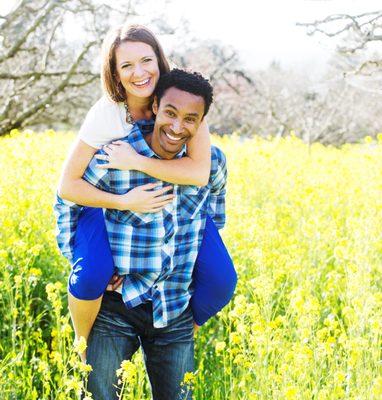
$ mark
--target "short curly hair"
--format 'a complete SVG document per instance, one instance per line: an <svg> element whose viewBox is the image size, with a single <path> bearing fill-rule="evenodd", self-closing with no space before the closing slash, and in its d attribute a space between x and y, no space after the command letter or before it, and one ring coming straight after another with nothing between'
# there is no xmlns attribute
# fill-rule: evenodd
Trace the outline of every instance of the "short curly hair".
<svg viewBox="0 0 382 400"><path fill-rule="evenodd" d="M158 105L159 105L161 99L168 89L174 87L178 89L195 95L200 96L204 99L204 112L203 117L207 114L212 103L213 99L213 89L209 81L197 72L189 72L185 70L177 69L172 69L171 71L160 76L159 80L154 93L157 99Z"/></svg>

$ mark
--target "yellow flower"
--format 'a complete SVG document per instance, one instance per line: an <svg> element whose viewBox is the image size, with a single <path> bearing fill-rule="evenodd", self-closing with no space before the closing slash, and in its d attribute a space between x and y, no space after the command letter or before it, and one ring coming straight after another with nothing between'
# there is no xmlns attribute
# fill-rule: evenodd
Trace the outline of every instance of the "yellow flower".
<svg viewBox="0 0 382 400"><path fill-rule="evenodd" d="M117 377L120 377L122 382L124 383L133 385L135 382L137 374L137 368L134 363L128 360L124 360L121 364L121 368L116 371Z"/></svg>
<svg viewBox="0 0 382 400"><path fill-rule="evenodd" d="M33 246L33 247L29 249L29 252L34 256L38 256L43 248L42 245L37 245Z"/></svg>
<svg viewBox="0 0 382 400"><path fill-rule="evenodd" d="M23 280L21 275L16 275L14 278L14 279L16 286L20 286Z"/></svg>
<svg viewBox="0 0 382 400"><path fill-rule="evenodd" d="M41 269L32 267L29 271L29 273L31 276L35 276L37 277L42 275L42 273Z"/></svg>
<svg viewBox="0 0 382 400"><path fill-rule="evenodd" d="M232 332L230 335L230 342L233 344L237 345L241 343L241 340L240 335L236 332Z"/></svg>
<svg viewBox="0 0 382 400"><path fill-rule="evenodd" d="M288 400L293 400L297 399L297 388L294 386L288 386L285 391L285 399Z"/></svg>
<svg viewBox="0 0 382 400"><path fill-rule="evenodd" d="M73 377L68 379L64 382L66 389L65 388L67 394L68 393L71 391L77 392L82 389L83 385L82 381L78 380Z"/></svg>
<svg viewBox="0 0 382 400"><path fill-rule="evenodd" d="M183 380L182 385L186 386L191 387L195 384L196 377L194 373L190 372L185 372Z"/></svg>
<svg viewBox="0 0 382 400"><path fill-rule="evenodd" d="M367 136L365 136L364 139L364 143L367 144L371 144L373 142L373 138L369 135Z"/></svg>
<svg viewBox="0 0 382 400"><path fill-rule="evenodd" d="M381 398L382 398L382 376L379 376L373 380L372 389L371 389L376 399Z"/></svg>
<svg viewBox="0 0 382 400"><path fill-rule="evenodd" d="M87 346L87 344L86 339L82 336L77 340L76 338L74 345L74 349L76 352L81 354L82 353L86 350Z"/></svg>
<svg viewBox="0 0 382 400"><path fill-rule="evenodd" d="M218 353L223 351L226 347L226 343L221 341L222 342L217 342L215 346L215 351Z"/></svg>

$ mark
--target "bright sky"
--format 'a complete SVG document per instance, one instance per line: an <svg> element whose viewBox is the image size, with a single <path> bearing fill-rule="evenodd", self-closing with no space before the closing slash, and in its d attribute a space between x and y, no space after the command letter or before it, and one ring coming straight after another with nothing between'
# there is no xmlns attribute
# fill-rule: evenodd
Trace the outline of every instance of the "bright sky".
<svg viewBox="0 0 382 400"><path fill-rule="evenodd" d="M164 10L169 22L176 23L182 17L188 21L190 28L195 36L208 39L220 39L222 43L229 44L237 49L245 65L251 68L264 68L273 60L278 60L284 67L307 68L321 70L333 50L334 42L327 39L322 36L308 37L304 28L295 26L296 22L308 22L326 17L331 14L344 13L353 15L382 9L382 2L378 0L223 0L177 0L169 1L167 6L163 8L163 1L145 0L153 15ZM10 7L15 0L0 0L0 13ZM170 44L164 43L165 48Z"/></svg>

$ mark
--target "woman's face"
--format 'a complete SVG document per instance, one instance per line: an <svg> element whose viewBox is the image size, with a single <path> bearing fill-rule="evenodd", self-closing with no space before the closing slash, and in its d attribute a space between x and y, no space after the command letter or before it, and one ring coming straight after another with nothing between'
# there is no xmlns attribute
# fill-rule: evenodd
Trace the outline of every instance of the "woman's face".
<svg viewBox="0 0 382 400"><path fill-rule="evenodd" d="M160 73L158 65L158 61L154 51L150 45L140 42L131 42L127 41L120 44L116 50L116 68L118 77L124 88L128 97L148 98L152 95L158 81Z"/></svg>

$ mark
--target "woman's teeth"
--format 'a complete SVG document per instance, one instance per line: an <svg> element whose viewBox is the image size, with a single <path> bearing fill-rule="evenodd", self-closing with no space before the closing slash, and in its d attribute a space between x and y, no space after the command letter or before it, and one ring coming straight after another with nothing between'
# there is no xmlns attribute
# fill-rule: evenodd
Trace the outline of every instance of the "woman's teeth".
<svg viewBox="0 0 382 400"><path fill-rule="evenodd" d="M148 78L144 80L139 82L134 82L133 84L137 86L142 86L148 83L150 79L151 78Z"/></svg>
<svg viewBox="0 0 382 400"><path fill-rule="evenodd" d="M181 140L181 138L177 138L173 136L169 135L171 134L165 133L166 135L170 140L177 141Z"/></svg>

